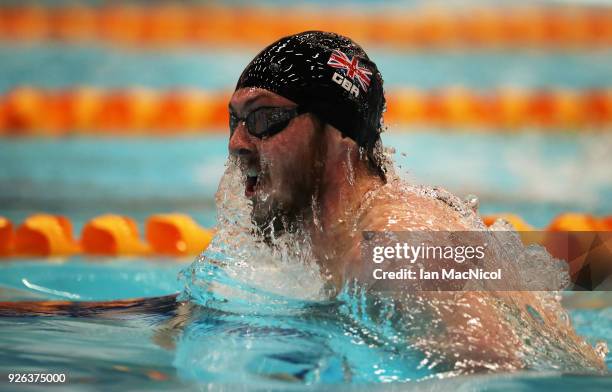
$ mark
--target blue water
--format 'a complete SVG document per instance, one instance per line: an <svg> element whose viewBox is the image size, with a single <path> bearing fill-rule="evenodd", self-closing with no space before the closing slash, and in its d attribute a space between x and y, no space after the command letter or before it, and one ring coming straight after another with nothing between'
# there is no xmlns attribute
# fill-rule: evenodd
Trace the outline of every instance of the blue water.
<svg viewBox="0 0 612 392"><path fill-rule="evenodd" d="M68 389L92 388L101 389L160 389L187 390L198 389L198 385L227 390L292 390L307 385L331 385L337 390L348 386L370 390L376 385L383 391L387 382L402 382L402 389L445 390L458 387L476 391L505 390L536 390L543 387L567 390L586 384L590 390L610 390L612 377L568 375L550 372L456 378L447 380L427 380L430 370L417 367L421 355L386 342L384 335L352 321L342 303L307 303L288 299L276 308L266 308L251 304L250 311L231 312L232 303L210 302L208 307L193 307L187 317L163 307L67 317L0 317L0 376L13 371L66 372L69 380ZM0 300L62 299L55 293L60 292L85 300L108 300L137 296L172 294L177 288L176 271L187 264L177 264L171 259L153 261L118 259L111 261L75 258L59 265L41 260L17 261L0 265ZM577 330L592 343L602 339L612 345L612 307L571 310L571 316ZM179 328L168 323L178 315L183 322ZM23 278L38 286L34 288L19 283ZM0 388L8 388L3 375ZM612 370L612 361L608 358L607 367ZM611 303L610 293L603 293Z"/></svg>
<svg viewBox="0 0 612 392"><path fill-rule="evenodd" d="M69 383L60 390L245 390L245 384L260 390L299 390L314 386L337 390L468 390L472 391L547 390L612 390L611 376L571 375L547 372L421 380L431 372L417 368L420 354L387 345L383 337L348 318L345 303L300 303L285 301L280 312L253 306L237 313L229 311L227 303L209 303L209 307L190 309L190 316L163 306L137 307L121 312L104 312L73 317L79 304L72 305L72 316L34 317L0 317L0 390L34 390L34 386L7 385L6 374L13 371L67 372ZM17 223L34 212L67 214L77 235L86 220L105 212L122 213L135 217L140 224L152 213L176 211L190 214L205 227L215 223L214 195L227 153L225 135L170 138L125 138L3 139L0 143L0 213ZM612 212L612 139L604 134L559 134L535 131L522 134L456 133L448 129L412 129L401 135L392 123L384 144L396 147L400 174L413 182L443 186L460 195L475 194L481 198L481 213L509 212L518 214L535 226L544 227L555 215L568 210L604 215ZM202 47L136 50L109 45L18 44L0 43L0 94L22 84L43 88L69 88L85 84L106 88L192 88L231 90L239 73L259 48L246 46L239 48ZM558 51L393 51L366 47L383 72L387 89L406 87L433 89L459 85L481 90L508 85L529 88L603 88L612 86L611 49ZM121 258L109 259L77 257L68 259L0 259L0 301L35 300L103 301L174 294L184 288L176 275L190 260ZM612 346L612 306L570 309L577 331L593 344L601 338ZM397 6L399 2L360 1L357 6ZM260 3L278 6L279 0L267 0ZM407 1L400 4L413 6L421 1ZM62 0L46 0L50 4L66 3ZM315 6L330 3L311 0ZM244 5L244 0L225 1ZM1 4L22 2L1 0Z"/></svg>
<svg viewBox="0 0 612 392"><path fill-rule="evenodd" d="M77 233L85 221L97 215L110 212L130 215L142 223L149 214L174 211L188 213L204 226L212 226L215 221L214 196L227 154L227 138L221 135L168 138L107 138L81 137L58 139L4 139L0 145L0 214L19 222L31 213L42 212L65 214L73 221ZM475 194L481 198L481 213L509 212L518 214L535 226L544 227L560 212L575 211L604 215L612 212L612 178L608 175L612 164L612 137L604 134L480 134L476 137L472 134L423 130L404 134L390 132L384 135L384 143L397 149L395 156L400 174L412 182L433 185L440 185L460 195Z"/></svg>
<svg viewBox="0 0 612 392"><path fill-rule="evenodd" d="M107 301L124 298L155 297L180 292L182 287L177 278L178 273L191 260L159 257L151 259L123 258L97 258L75 257L68 260L60 259L54 260L38 259L12 259L2 263L2 277L0 281L0 294L4 288L15 295L10 300L38 300L42 299L84 301ZM6 299L8 294L0 295Z"/></svg>
<svg viewBox="0 0 612 392"><path fill-rule="evenodd" d="M131 50L127 48L101 46L69 46L58 44L44 44L12 45L0 44L0 75L0 92L22 85L32 85L43 88L65 88L77 85L89 85L113 88L124 88L128 86L141 86L155 88L170 88L233 89L238 75L259 50L250 46L242 49L195 48L152 50ZM579 89L612 86L612 75L608 69L612 61L612 51L608 49L563 52L521 51L519 57L513 52L500 50L490 51L444 51L404 52L377 50L367 50L382 72L388 90L402 86L431 89L460 85L475 89L489 89L501 86L513 86L529 88L563 87Z"/></svg>

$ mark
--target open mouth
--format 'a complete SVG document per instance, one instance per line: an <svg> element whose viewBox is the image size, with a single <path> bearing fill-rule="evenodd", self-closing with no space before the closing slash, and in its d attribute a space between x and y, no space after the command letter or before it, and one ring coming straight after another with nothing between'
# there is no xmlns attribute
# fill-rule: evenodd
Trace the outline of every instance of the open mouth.
<svg viewBox="0 0 612 392"><path fill-rule="evenodd" d="M255 194L258 183L259 175L258 171L254 169L250 169L247 173L247 175L245 185L245 196L248 198L252 198Z"/></svg>

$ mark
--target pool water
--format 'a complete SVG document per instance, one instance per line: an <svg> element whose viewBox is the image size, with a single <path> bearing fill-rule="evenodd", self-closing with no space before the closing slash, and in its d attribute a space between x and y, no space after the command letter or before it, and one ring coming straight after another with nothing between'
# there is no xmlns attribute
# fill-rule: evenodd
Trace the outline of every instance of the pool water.
<svg viewBox="0 0 612 392"><path fill-rule="evenodd" d="M168 306L174 299L152 300L129 309L100 312L70 309L61 316L0 317L0 375L17 372L67 373L67 390L100 389L195 389L199 386L222 390L291 390L313 385L357 388L386 390L385 383L402 390L439 388L445 389L461 387L470 390L516 390L547 389L570 390L578 386L588 385L590 390L609 390L612 386L611 376L565 374L554 372L523 372L510 375L481 376L438 379L425 367L418 367L421 358L418 353L399 349L382 335L341 316L342 303L288 301L279 310L251 307L251 311L233 312L224 307ZM179 290L177 271L187 266L186 262L132 260L90 261L75 258L64 262L53 264L43 260L27 260L2 264L0 278L0 299L9 301L52 299L103 300L171 294ZM578 305L571 311L572 320L578 331L592 344L601 339L612 345L612 296L607 292L593 293L567 293L568 297L580 295L582 304L590 297L604 298L608 306L588 309ZM607 357L607 367L612 371L612 359ZM25 278L31 285L22 284Z"/></svg>
<svg viewBox="0 0 612 392"><path fill-rule="evenodd" d="M122 258L92 258L75 257L68 260L29 259L4 262L0 265L3 274L0 283L1 299L15 301L41 299L83 301L108 301L117 299L161 296L181 291L182 287L177 278L178 272L190 261L170 258L158 258L154 260Z"/></svg>
<svg viewBox="0 0 612 392"><path fill-rule="evenodd" d="M439 379L420 364L420 354L391 345L386 336L343 316L343 303L286 301L269 310L246 304L238 313L224 306L174 308L172 298L152 299L181 292L185 284L177 276L192 260L121 258L108 259L76 257L68 259L0 259L0 301L75 301L58 315L15 315L7 304L0 305L0 326L0 390L48 390L46 386L6 384L8 372L66 373L69 381L60 390L302 390L313 386L337 390L477 390L612 390L611 376L567 374L551 371L526 372ZM36 211L68 215L77 235L88 219L107 212L130 215L141 224L152 213L178 211L192 215L200 224L209 227L215 223L214 194L227 156L227 135L218 133L165 138L133 137L68 137L60 139L3 139L0 145L0 214L17 224ZM413 182L443 186L461 196L478 195L481 213L514 212L531 224L543 228L560 212L575 211L603 215L612 212L612 183L610 179L612 137L605 133L556 133L550 130L510 134L485 131L476 134L447 129L402 129L390 123L383 142L397 149L396 159L402 176ZM236 78L259 48L141 49L114 48L103 45L17 44L0 42L0 93L24 85L58 90L83 85L104 88L192 88L231 92ZM498 50L399 52L375 48L370 52L384 75L386 88L438 89L458 85L479 91L502 87L590 89L612 85L612 50L602 49L539 52ZM569 301L571 316L578 332L594 344L601 339L612 345L612 296L608 293L575 293L567 296L600 296L599 301ZM78 302L107 301L129 298L148 298L122 310L99 311ZM612 369L611 356L607 357L607 368ZM358 2L372 7L371 0Z"/></svg>
<svg viewBox="0 0 612 392"><path fill-rule="evenodd" d="M75 233L79 233L85 221L97 215L112 212L131 216L141 223L152 213L178 211L192 215L200 224L209 227L215 224L215 207L213 197L219 183L227 156L227 136L221 133L214 135L197 135L169 138L130 137L126 138L79 137L59 139L4 139L0 146L0 214L18 223L30 214L41 212L65 214L73 221ZM612 182L608 173L612 163L612 134L565 134L545 133L503 134L487 133L477 134L423 129L401 134L391 131L384 135L384 144L395 147L399 173L410 182L431 185L441 185L460 196L474 194L480 197L480 214L508 212L517 214L535 227L544 227L558 214L569 211L606 215L612 210Z"/></svg>
<svg viewBox="0 0 612 392"><path fill-rule="evenodd" d="M525 372L517 374L436 379L425 366L420 366L420 355L391 345L378 331L371 331L342 314L342 304L294 302L278 311L253 312L253 304L233 311L222 308L195 308L186 313L150 299L123 312L92 312L75 308L61 316L27 317L0 317L0 375L16 371L67 372L68 389L196 389L202 387L231 391L246 389L299 389L308 385L331 386L335 389L430 389L505 390L550 389L567 390L587 384L593 390L612 388L612 380L609 376L567 375L557 372ZM141 225L149 214L176 210L190 214L201 224L210 227L216 221L213 197L227 156L225 135L194 136L170 138L138 138L114 139L89 137L5 140L0 147L0 204L0 213L16 222L37 211L65 214L72 220L77 235L87 219L109 211L133 216ZM570 210L604 214L612 210L612 189L605 163L609 161L609 136L593 134L481 134L447 133L416 129L407 134L387 133L384 142L395 147L399 174L413 182L441 184L460 195L475 194L480 197L480 213L514 212L533 225L543 227L558 213ZM192 260L165 258L98 258L76 257L68 259L8 259L0 263L0 301L106 301L130 298L151 298L180 292L185 284L176 277ZM594 345L600 339L612 345L612 305L594 308L575 308L570 311L578 331ZM610 293L596 293L609 296L604 303L612 304Z"/></svg>
<svg viewBox="0 0 612 392"><path fill-rule="evenodd" d="M188 48L143 49L135 50L97 45L28 44L18 45L0 42L0 53L4 54L0 70L5 77L0 80L0 92L19 86L34 85L43 88L65 88L82 85L90 85L108 88L124 88L128 86L140 86L154 88L195 88L230 91L234 88L237 76L261 48L249 46L236 50L235 46L228 49L207 47L203 50ZM612 79L608 66L612 60L612 51L608 47L585 50L562 50L554 51L522 50L519 54L506 50L434 50L415 53L409 51L372 49L366 48L382 73L388 89L404 86L425 89L434 89L460 85L468 88L487 89L509 86L528 88L594 88L611 85Z"/></svg>

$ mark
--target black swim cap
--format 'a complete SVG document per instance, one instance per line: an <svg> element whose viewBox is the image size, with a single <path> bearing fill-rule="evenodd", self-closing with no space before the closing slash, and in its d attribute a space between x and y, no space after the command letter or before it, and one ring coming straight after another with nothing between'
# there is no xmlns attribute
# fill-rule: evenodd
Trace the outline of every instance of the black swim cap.
<svg viewBox="0 0 612 392"><path fill-rule="evenodd" d="M354 140L369 152L374 148L382 128L382 116L385 105L382 77L374 62L370 61L364 50L349 38L333 33L318 31L307 31L280 39L266 48L255 57L243 72L235 88L254 87L266 89L291 100L304 107Z"/></svg>

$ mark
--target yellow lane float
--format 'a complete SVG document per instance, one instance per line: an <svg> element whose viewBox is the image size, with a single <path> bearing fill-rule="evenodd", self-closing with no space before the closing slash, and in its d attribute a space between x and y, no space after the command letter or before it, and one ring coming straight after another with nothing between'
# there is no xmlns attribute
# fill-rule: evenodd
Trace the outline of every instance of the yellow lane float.
<svg viewBox="0 0 612 392"><path fill-rule="evenodd" d="M74 240L72 234L72 224L68 219L62 216L45 214L37 214L29 217L17 228L14 238L14 250L17 255L38 256L69 256L79 251L78 245Z"/></svg>
<svg viewBox="0 0 612 392"><path fill-rule="evenodd" d="M14 235L12 222L6 218L0 216L0 256L5 256L10 254L12 250L13 239Z"/></svg>
<svg viewBox="0 0 612 392"><path fill-rule="evenodd" d="M155 253L180 256L197 254L207 247L213 236L213 232L205 229L200 226L188 215L173 213L175 214L159 214L149 217L146 222L146 238Z"/></svg>
<svg viewBox="0 0 612 392"><path fill-rule="evenodd" d="M88 221L82 229L80 241L76 241L72 235L72 224L66 217L46 214L37 214L29 217L14 231L11 221L0 216L0 256L6 257L17 256L69 256L79 252L86 255L120 256L128 255L137 256L159 255L182 256L194 256L206 249L214 235L214 231L202 227L190 216L178 213L153 214L145 220L145 242L141 239L136 222L131 218L125 216L110 214L96 217ZM612 221L612 216L596 217L590 214L576 213L565 213L555 217L545 229L537 229L527 223L520 217L514 214L506 213L482 216L483 221L488 227L500 219L506 221L516 229L526 243L539 243L560 254L568 253L559 246L567 248L568 244L565 238L572 238L573 233L590 233L591 237L576 235L576 238L590 238L594 235L605 236L611 240L604 243L612 249ZM580 240L576 249L590 249L591 244Z"/></svg>
<svg viewBox="0 0 612 392"><path fill-rule="evenodd" d="M159 91L139 88L133 89L103 90L86 87L64 90L47 90L24 86L16 88L0 97L0 135L62 135L67 133L108 134L139 134L201 132L205 130L226 132L228 120L227 102L231 93L188 90ZM609 131L612 123L612 90L605 89L573 90L562 89L550 90L535 90L503 89L486 92L473 91L462 87L451 87L446 89L427 91L401 88L387 92L388 110L385 114L385 123L391 127L417 125L466 128L479 127L493 131L515 131L532 127L546 127L573 132L582 128Z"/></svg>
<svg viewBox="0 0 612 392"><path fill-rule="evenodd" d="M140 255L148 253L149 249L148 245L144 243L140 240L137 224L133 219L121 215L107 214L95 218L86 223L82 231L81 244L84 253L95 255L105 255L109 256L126 255Z"/></svg>
<svg viewBox="0 0 612 392"><path fill-rule="evenodd" d="M122 4L114 2L98 7L88 7L76 4L58 5L47 7L29 4L19 5L5 5L0 7L0 38L11 40L55 40L81 43L85 41L104 41L124 45L170 46L175 45L261 45L296 32L308 30L336 31L371 45L385 45L397 48L468 47L604 47L612 45L612 11L610 7L569 4L554 6L444 7L429 4L421 7L410 7L404 10L361 10L330 6L320 7L270 7L203 5L181 5L164 3L146 4Z"/></svg>

